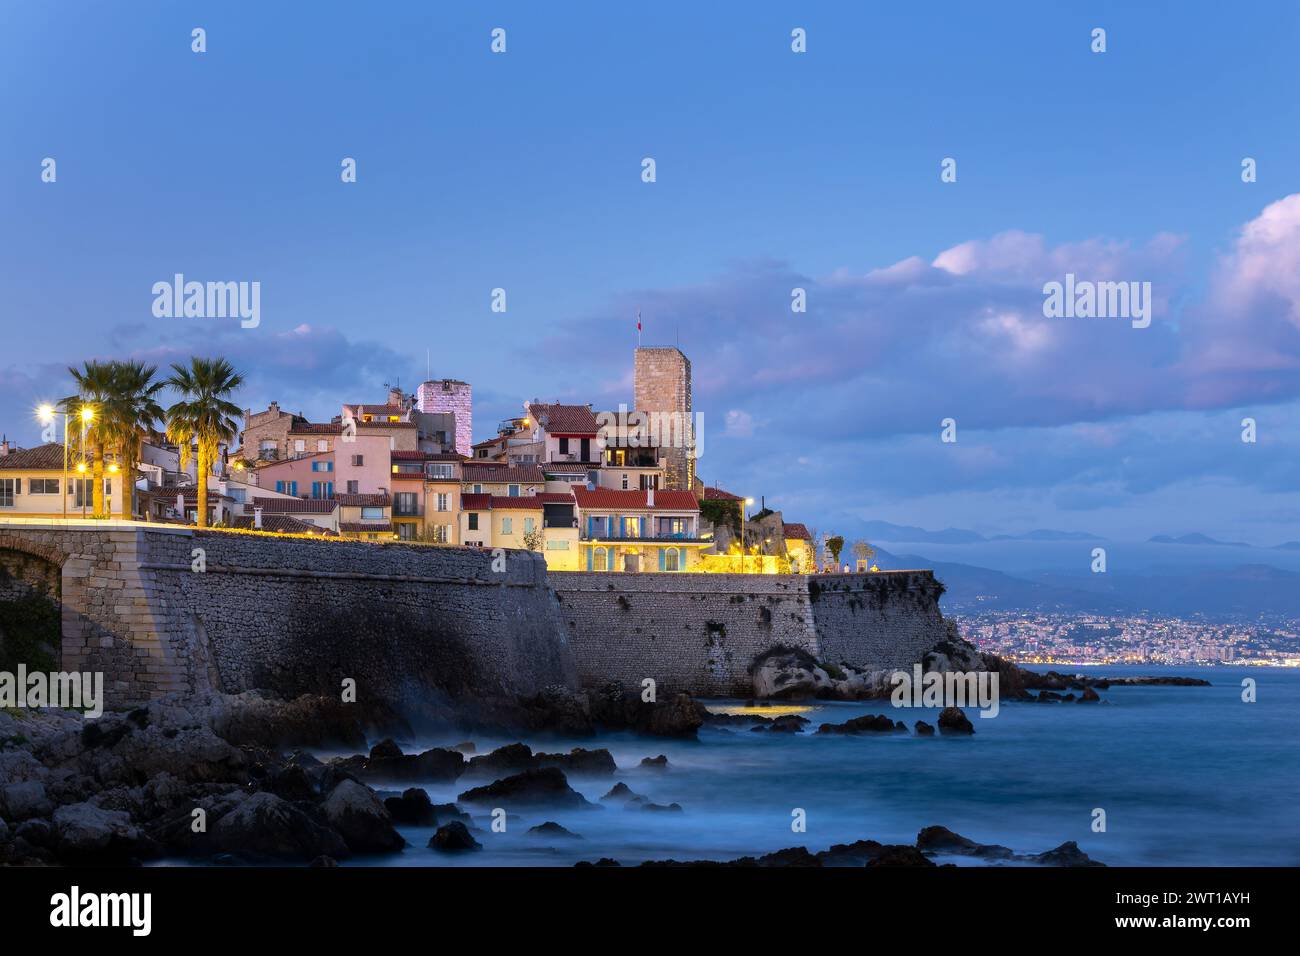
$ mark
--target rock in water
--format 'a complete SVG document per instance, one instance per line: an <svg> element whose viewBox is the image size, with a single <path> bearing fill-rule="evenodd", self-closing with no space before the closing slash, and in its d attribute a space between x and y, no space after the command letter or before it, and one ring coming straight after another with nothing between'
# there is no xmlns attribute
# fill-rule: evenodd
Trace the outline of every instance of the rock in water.
<svg viewBox="0 0 1300 956"><path fill-rule="evenodd" d="M470 760L466 772L474 776L482 776L517 773L535 768L534 756L530 747L522 743L515 743L500 747L487 754L475 757Z"/></svg>
<svg viewBox="0 0 1300 956"><path fill-rule="evenodd" d="M884 845L876 856L868 860L866 867L935 867L934 863L923 855L916 847L904 845Z"/></svg>
<svg viewBox="0 0 1300 956"><path fill-rule="evenodd" d="M1033 861L1045 865L1067 867L1098 867L1106 865L1093 860L1077 846L1076 841L1068 841L1053 849L1030 857Z"/></svg>
<svg viewBox="0 0 1300 956"><path fill-rule="evenodd" d="M619 781L611 790L601 797L601 801L643 802L647 799L644 796L636 793L629 788L625 783Z"/></svg>
<svg viewBox="0 0 1300 956"><path fill-rule="evenodd" d="M923 851L981 857L993 859L1008 859L1014 855L1013 851L1005 846L980 844L941 826L932 826L922 829L918 834L916 847Z"/></svg>
<svg viewBox="0 0 1300 956"><path fill-rule="evenodd" d="M640 765L642 768L658 770L667 770L669 765L667 756L663 753L655 757L646 757L641 760Z"/></svg>
<svg viewBox="0 0 1300 956"><path fill-rule="evenodd" d="M436 814L426 791L419 788L410 788L402 792L401 797L389 797L384 800L384 805L395 823L420 826L430 826L436 824Z"/></svg>
<svg viewBox="0 0 1300 956"><path fill-rule="evenodd" d="M582 748L574 748L567 754L555 754L537 753L534 757L536 767L555 766L570 774L593 776L610 776L618 769L608 749L589 750Z"/></svg>
<svg viewBox="0 0 1300 956"><path fill-rule="evenodd" d="M322 810L329 823L341 835L353 853L377 853L398 851L407 844L394 828L391 816L376 794L367 787L354 781L345 780L333 789L322 805Z"/></svg>
<svg viewBox="0 0 1300 956"><path fill-rule="evenodd" d="M579 793L570 787L563 772L554 767L526 771L462 793L458 796L458 801L470 803L501 805L543 805L587 808L593 806Z"/></svg>
<svg viewBox="0 0 1300 956"><path fill-rule="evenodd" d="M530 828L527 832L532 835L563 838L570 839L581 839L583 838L557 823L552 821L548 821Z"/></svg>
<svg viewBox="0 0 1300 956"><path fill-rule="evenodd" d="M839 724L823 723L816 733L823 734L852 734L906 731L906 726L901 721L896 722L884 715L864 715Z"/></svg>
<svg viewBox="0 0 1300 956"><path fill-rule="evenodd" d="M252 861L291 860L310 860L322 854L341 859L350 856L348 847L338 833L316 823L295 806L270 793L260 792L250 796L219 818L211 828L209 846L211 852L235 853Z"/></svg>
<svg viewBox="0 0 1300 956"><path fill-rule="evenodd" d="M428 844L430 848L444 852L454 852L483 849L481 845L472 836L465 825L458 821L453 821L440 827L430 839Z"/></svg>
<svg viewBox="0 0 1300 956"><path fill-rule="evenodd" d="M970 721L961 709L956 707L947 707L940 714L938 721L939 732L945 734L963 734L970 735L975 733L974 729Z"/></svg>
<svg viewBox="0 0 1300 956"><path fill-rule="evenodd" d="M818 666L814 658L805 652L796 649L770 653L756 660L753 666L752 677L755 698L761 699L801 699L815 696L820 692L829 690L833 684L828 673Z"/></svg>
<svg viewBox="0 0 1300 956"><path fill-rule="evenodd" d="M935 728L931 725L923 721L919 720L915 722L915 732L916 736L933 736L935 733Z"/></svg>

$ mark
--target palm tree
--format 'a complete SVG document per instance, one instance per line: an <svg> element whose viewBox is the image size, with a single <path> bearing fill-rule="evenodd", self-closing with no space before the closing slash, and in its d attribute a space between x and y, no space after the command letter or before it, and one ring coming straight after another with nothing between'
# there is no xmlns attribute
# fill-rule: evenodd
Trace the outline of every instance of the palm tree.
<svg viewBox="0 0 1300 956"><path fill-rule="evenodd" d="M121 496L120 511L123 518L132 518L135 513L134 497L136 470L141 457L141 445L146 434L154 429L165 415L155 397L166 384L153 378L158 368L137 361L111 362L112 376L110 394L101 408L102 432L115 451L122 474L123 492Z"/></svg>
<svg viewBox="0 0 1300 956"><path fill-rule="evenodd" d="M110 439L105 428L102 407L113 391L114 375L112 364L96 361L83 361L83 370L79 371L73 366L68 369L76 384L77 394L63 399L59 404L83 426L85 437L81 452L84 459L87 450L91 451L92 463L91 473L92 513L96 518L104 514L103 487L104 447ZM87 423L82 417L83 411L89 411L93 416Z"/></svg>
<svg viewBox="0 0 1300 956"><path fill-rule="evenodd" d="M207 502L208 477L217 458L220 443L233 441L239 432L236 418L242 410L227 398L243 383L243 378L225 358L207 359L192 357L189 367L177 363L172 365L173 373L165 383L180 393L183 398L168 409L166 415L166 431L169 439L179 443L182 469L187 467L193 447L197 444L197 523L199 527L208 527Z"/></svg>

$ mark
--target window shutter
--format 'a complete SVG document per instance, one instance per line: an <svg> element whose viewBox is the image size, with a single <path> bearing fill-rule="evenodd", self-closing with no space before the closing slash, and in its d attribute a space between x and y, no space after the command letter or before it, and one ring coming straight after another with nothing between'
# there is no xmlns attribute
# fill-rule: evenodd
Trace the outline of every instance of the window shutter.
<svg viewBox="0 0 1300 956"><path fill-rule="evenodd" d="M666 549L658 549L658 557L659 569L661 572L667 570L666 557Z"/></svg>

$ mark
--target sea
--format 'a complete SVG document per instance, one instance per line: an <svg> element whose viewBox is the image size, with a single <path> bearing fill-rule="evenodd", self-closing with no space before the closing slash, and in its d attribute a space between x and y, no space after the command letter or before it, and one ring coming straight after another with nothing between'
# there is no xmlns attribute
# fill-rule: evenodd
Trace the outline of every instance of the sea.
<svg viewBox="0 0 1300 956"><path fill-rule="evenodd" d="M967 707L975 735L920 737L913 734L817 735L815 727L869 713L937 724L937 709L894 708L889 701L811 702L800 713L812 722L801 734L753 732L744 726L705 726L695 740L658 739L619 733L583 738L470 736L479 754L518 740L548 754L576 747L609 749L619 768L614 777L570 777L570 783L599 809L506 811L504 833L493 829L488 809L473 811L480 851L450 854L427 848L433 827L399 827L410 846L398 855L350 860L346 865L421 866L564 866L608 857L628 866L649 860L729 860L801 845L813 851L862 839L913 845L921 828L939 824L980 843L1001 844L1020 854L1039 853L1071 840L1100 863L1130 866L1300 866L1300 669L1264 667L1059 666L1034 668L1099 676L1182 676L1208 679L1210 686L1112 686L1096 704L1003 702L996 717L983 718ZM681 811L648 811L599 801L618 780L659 805L680 804ZM405 752L456 745L468 738L455 734L399 740ZM449 802L477 780L436 787L415 779L435 803ZM577 836L565 839L528 833L528 829L551 820ZM641 767L643 757L668 756L667 770ZM711 709L736 709L743 701L706 700ZM936 858L961 865L988 865L970 857ZM1254 702L1243 701L1244 681L1254 681Z"/></svg>

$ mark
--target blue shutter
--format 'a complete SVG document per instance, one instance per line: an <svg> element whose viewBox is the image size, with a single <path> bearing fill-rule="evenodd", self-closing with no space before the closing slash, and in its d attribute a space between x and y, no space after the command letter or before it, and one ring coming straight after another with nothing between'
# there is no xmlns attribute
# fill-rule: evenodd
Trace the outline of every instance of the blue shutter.
<svg viewBox="0 0 1300 956"><path fill-rule="evenodd" d="M658 556L659 570L662 572L667 570L666 559L666 549L658 549Z"/></svg>
<svg viewBox="0 0 1300 956"><path fill-rule="evenodd" d="M587 533L587 538L591 540L594 536L594 516L588 514ZM591 556L589 551L588 558L590 563Z"/></svg>
<svg viewBox="0 0 1300 956"><path fill-rule="evenodd" d="M639 538L645 538L646 534L646 524L647 520L645 516L641 516L639 520Z"/></svg>
<svg viewBox="0 0 1300 956"><path fill-rule="evenodd" d="M277 493L283 493L284 487L284 481L276 481L275 489Z"/></svg>
<svg viewBox="0 0 1300 956"><path fill-rule="evenodd" d="M587 571L593 571L594 552L594 548L587 548Z"/></svg>

